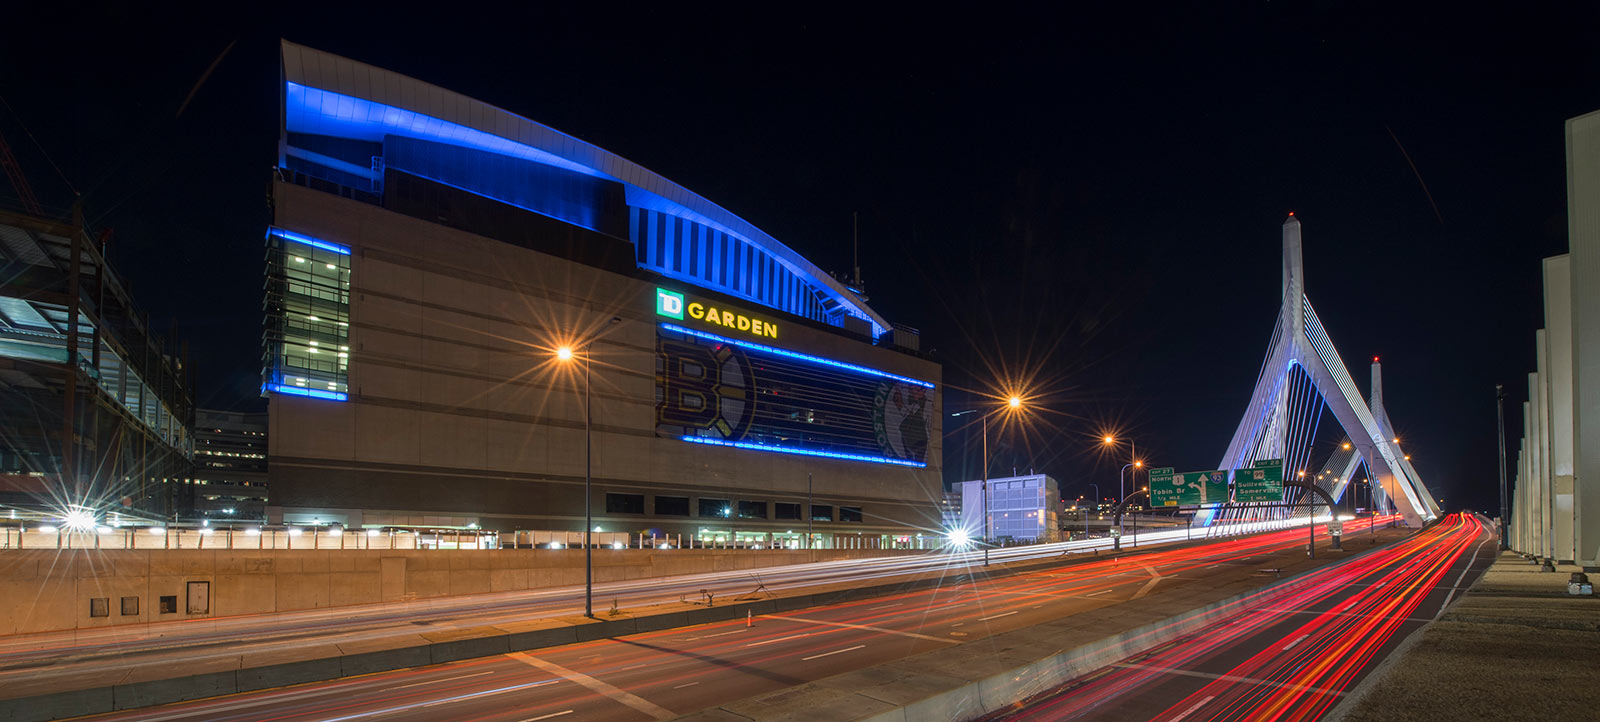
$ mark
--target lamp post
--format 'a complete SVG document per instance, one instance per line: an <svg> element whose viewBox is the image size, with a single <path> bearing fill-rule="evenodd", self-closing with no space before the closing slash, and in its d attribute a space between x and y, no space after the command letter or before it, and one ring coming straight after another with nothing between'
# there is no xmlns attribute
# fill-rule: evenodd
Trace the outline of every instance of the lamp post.
<svg viewBox="0 0 1600 722"><path fill-rule="evenodd" d="M1506 451L1503 407L1506 396L1502 385L1496 384L1498 447L1500 494L1500 522L1499 526L1500 550L1509 550L1509 536L1507 532L1509 517L1506 460Z"/></svg>
<svg viewBox="0 0 1600 722"><path fill-rule="evenodd" d="M1133 481L1137 486L1137 470L1142 468L1142 461L1137 458L1136 443L1130 439L1130 462L1122 466L1119 472L1119 500L1126 499L1127 495L1124 479L1124 474L1130 467L1135 469L1133 476ZM1116 444L1117 438L1112 435L1106 435L1103 439L1103 443L1110 445ZM1118 531L1119 536L1123 532L1119 518Z"/></svg>
<svg viewBox="0 0 1600 722"><path fill-rule="evenodd" d="M990 415L1002 410L1010 412L1019 411L1023 403L1019 396L1013 395L1008 398L1004 407L986 412L980 414L982 441L981 451L982 471L980 486L980 495L983 521L982 528L982 542L984 554L984 567L989 565L990 506L987 492L989 457L987 450L987 423ZM978 413L980 409L971 409L952 413L952 418L972 413Z"/></svg>
<svg viewBox="0 0 1600 722"><path fill-rule="evenodd" d="M592 509L592 451L591 398L592 338L582 343L582 352L584 367L583 395L584 407L584 453L585 463L584 486L584 503L585 523L583 533L585 556L585 598L584 617L595 618L592 609L593 575L591 534L593 530ZM564 345L557 348L555 357L562 362L572 362L576 351L570 346ZM613 317L609 323L614 325L621 321L620 317Z"/></svg>

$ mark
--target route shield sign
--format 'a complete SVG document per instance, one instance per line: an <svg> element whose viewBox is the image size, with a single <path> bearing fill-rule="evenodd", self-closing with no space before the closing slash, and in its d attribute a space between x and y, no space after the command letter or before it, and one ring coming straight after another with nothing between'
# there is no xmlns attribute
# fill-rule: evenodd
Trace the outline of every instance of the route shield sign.
<svg viewBox="0 0 1600 722"><path fill-rule="evenodd" d="M1168 469L1151 469L1150 476L1151 505L1155 507L1196 506L1227 501L1227 483L1228 475L1225 470L1173 473ZM1168 472L1165 476L1157 476L1158 471Z"/></svg>
<svg viewBox="0 0 1600 722"><path fill-rule="evenodd" d="M1235 502L1272 502L1281 501L1283 492L1282 485L1283 474L1282 459L1257 461L1253 468L1234 470Z"/></svg>

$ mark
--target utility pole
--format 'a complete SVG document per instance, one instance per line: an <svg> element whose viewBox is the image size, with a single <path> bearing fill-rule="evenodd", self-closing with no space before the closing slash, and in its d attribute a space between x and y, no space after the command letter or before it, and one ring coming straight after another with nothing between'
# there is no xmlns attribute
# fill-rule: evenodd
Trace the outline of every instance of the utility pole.
<svg viewBox="0 0 1600 722"><path fill-rule="evenodd" d="M1506 464L1506 455L1504 417L1503 408L1506 395L1501 384L1496 384L1497 409L1498 449L1500 493L1500 550L1509 550L1509 535L1507 531L1509 523L1508 492Z"/></svg>

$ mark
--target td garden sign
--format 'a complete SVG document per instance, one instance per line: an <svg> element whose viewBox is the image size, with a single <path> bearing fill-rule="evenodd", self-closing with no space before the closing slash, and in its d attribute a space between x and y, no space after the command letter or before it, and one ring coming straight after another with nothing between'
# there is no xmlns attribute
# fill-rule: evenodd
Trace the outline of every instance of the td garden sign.
<svg viewBox="0 0 1600 722"><path fill-rule="evenodd" d="M678 320L688 319L732 331L736 331L758 337L775 339L779 336L777 326L772 322L752 317L733 309L725 307L720 308L711 303L658 287L656 298L656 314Z"/></svg>

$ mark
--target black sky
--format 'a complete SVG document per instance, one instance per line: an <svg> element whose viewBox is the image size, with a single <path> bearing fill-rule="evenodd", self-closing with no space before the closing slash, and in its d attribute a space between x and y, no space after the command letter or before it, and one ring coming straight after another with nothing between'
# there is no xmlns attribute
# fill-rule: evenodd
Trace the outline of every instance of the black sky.
<svg viewBox="0 0 1600 722"><path fill-rule="evenodd" d="M1600 107L1600 4L1547 4L1485 13L1461 3L1424 8L1269 2L1216 11L1140 5L1121 10L1001 16L914 11L834 14L798 8L698 15L675 5L505 12L432 5L161 16L113 3L18 19L0 52L0 126L45 202L66 206L76 186L92 222L117 229L111 255L141 303L190 343L202 406L251 409L259 372L259 315L265 197L277 134L278 37L418 77L563 130L653 169L739 214L828 269L848 270L852 211L860 213L861 263L875 309L918 329L945 369L948 408L1001 374L1034 376L1045 412L1025 431L997 440L998 467L1039 465L1075 495L1081 482L1115 483L1116 466L1093 443L1102 428L1116 428L1159 465L1208 469L1221 457L1264 355L1279 293L1279 225L1290 210L1304 221L1308 293L1363 391L1370 355L1384 357L1387 407L1418 469L1448 507L1496 505L1493 384L1509 387L1508 430L1515 444L1540 309L1540 258L1566 251L1563 120ZM236 43L184 108L190 90L229 43ZM960 466L963 435L948 437L947 465Z"/></svg>

